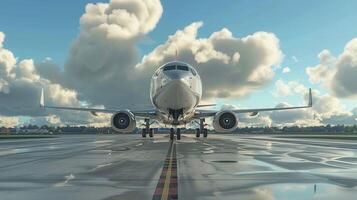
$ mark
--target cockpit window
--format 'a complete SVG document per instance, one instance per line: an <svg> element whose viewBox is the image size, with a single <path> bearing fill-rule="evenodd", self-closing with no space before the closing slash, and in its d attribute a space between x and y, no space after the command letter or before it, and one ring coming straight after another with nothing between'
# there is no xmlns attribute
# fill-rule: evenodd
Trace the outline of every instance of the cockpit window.
<svg viewBox="0 0 357 200"><path fill-rule="evenodd" d="M195 77L196 75L197 74L195 70L191 68L191 72Z"/></svg>
<svg viewBox="0 0 357 200"><path fill-rule="evenodd" d="M176 69L176 66L174 65L168 65L170 66L165 66L163 70L163 71L174 70Z"/></svg>
<svg viewBox="0 0 357 200"><path fill-rule="evenodd" d="M161 70L157 70L154 75L156 77L159 75L160 71Z"/></svg>
<svg viewBox="0 0 357 200"><path fill-rule="evenodd" d="M178 65L177 68L178 70L189 71L188 67L186 66L182 66Z"/></svg>
<svg viewBox="0 0 357 200"><path fill-rule="evenodd" d="M188 66L182 65L176 65L178 66L174 65L166 65L168 66L164 66L163 71L175 70L190 71Z"/></svg>

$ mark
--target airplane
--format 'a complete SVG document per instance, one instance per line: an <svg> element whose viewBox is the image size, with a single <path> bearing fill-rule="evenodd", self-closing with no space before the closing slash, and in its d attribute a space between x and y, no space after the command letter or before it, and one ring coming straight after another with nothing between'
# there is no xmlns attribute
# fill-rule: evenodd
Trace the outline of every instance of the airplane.
<svg viewBox="0 0 357 200"><path fill-rule="evenodd" d="M77 107L69 107L49 106L45 105L44 92L42 87L40 102L40 107L44 108L79 111L86 111L96 115L99 113L107 113L112 114L111 121L112 128L118 132L132 132L136 127L136 121L140 118L145 120L145 127L141 131L142 137L146 137L147 133L151 137L153 137L153 129L149 127L153 122L157 121L172 127L170 130L170 140L174 140L176 134L177 141L181 139L181 127L193 121L197 122L199 119L199 128L196 129L196 137L200 137L201 133L205 138L209 134L205 126L205 119L213 116L213 127L216 132L229 132L235 130L238 125L238 119L237 114L242 113L248 113L252 116L256 116L259 112L268 111L299 109L309 108L312 107L312 98L311 87L309 90L309 100L306 106L270 108L244 109L218 110L211 110L201 109L204 107L214 106L214 104L209 104L203 105L199 104L202 97L202 83L199 75L195 68L187 63L178 61L172 61L163 65L156 70L151 78L150 97L152 104L154 108L147 110L126 110L104 109Z"/></svg>

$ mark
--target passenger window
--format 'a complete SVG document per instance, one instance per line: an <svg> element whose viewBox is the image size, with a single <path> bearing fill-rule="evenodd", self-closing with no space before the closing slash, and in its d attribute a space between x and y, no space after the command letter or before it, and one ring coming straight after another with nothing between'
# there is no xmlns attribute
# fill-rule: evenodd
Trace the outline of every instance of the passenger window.
<svg viewBox="0 0 357 200"><path fill-rule="evenodd" d="M177 68L178 70L189 71L188 67L186 66L182 66L178 65Z"/></svg>
<svg viewBox="0 0 357 200"><path fill-rule="evenodd" d="M170 66L165 66L163 70L163 71L174 70L176 69L176 66L174 65L168 65Z"/></svg>

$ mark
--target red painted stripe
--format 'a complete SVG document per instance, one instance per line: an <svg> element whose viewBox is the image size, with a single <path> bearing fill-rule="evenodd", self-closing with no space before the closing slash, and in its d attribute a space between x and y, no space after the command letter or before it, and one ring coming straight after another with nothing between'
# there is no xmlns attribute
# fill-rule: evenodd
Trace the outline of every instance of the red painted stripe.
<svg viewBox="0 0 357 200"><path fill-rule="evenodd" d="M172 173L170 179L170 184L169 189L170 199L178 199L178 185L177 168L177 164L176 149L176 145L174 145L173 149L172 166L172 170L171 168Z"/></svg>
<svg viewBox="0 0 357 200"><path fill-rule="evenodd" d="M176 146L177 145L172 142L171 142L166 158L164 162L160 177L159 179L152 199L155 200L160 200L162 196L163 189L166 177L166 174L169 169L170 160L172 159L171 164L171 172L169 188L169 194L168 199L178 199L177 180L177 169L176 150ZM173 152L172 158L171 156L170 158L172 150Z"/></svg>
<svg viewBox="0 0 357 200"><path fill-rule="evenodd" d="M167 171L169 170L170 161L171 159L171 173L169 187L169 194L168 199L178 199L178 186L177 167L176 146L176 145L177 144L171 143L165 160L163 166L161 174L159 180L153 196L153 200L156 200L161 199L164 185L165 183ZM173 153L172 157L169 156L171 156L171 152Z"/></svg>
<svg viewBox="0 0 357 200"><path fill-rule="evenodd" d="M169 191L170 195L177 195L177 191L178 193L177 188L170 188Z"/></svg>
<svg viewBox="0 0 357 200"><path fill-rule="evenodd" d="M161 195L162 193L163 188L156 188L154 195Z"/></svg>

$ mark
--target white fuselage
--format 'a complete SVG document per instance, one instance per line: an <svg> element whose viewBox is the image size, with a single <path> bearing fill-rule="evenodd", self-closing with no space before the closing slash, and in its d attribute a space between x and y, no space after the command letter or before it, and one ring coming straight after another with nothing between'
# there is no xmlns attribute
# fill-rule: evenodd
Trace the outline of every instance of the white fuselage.
<svg viewBox="0 0 357 200"><path fill-rule="evenodd" d="M151 80L150 98L157 112L158 118L163 123L175 125L181 125L189 122L192 117L193 117L195 109L202 97L202 85L200 77L197 72L193 67L186 63L175 61L165 64L156 70Z"/></svg>

